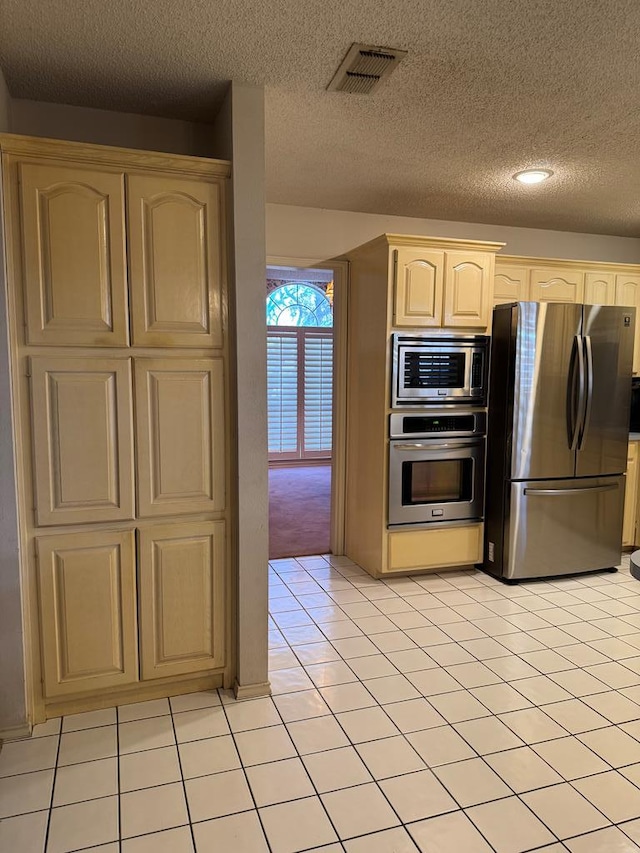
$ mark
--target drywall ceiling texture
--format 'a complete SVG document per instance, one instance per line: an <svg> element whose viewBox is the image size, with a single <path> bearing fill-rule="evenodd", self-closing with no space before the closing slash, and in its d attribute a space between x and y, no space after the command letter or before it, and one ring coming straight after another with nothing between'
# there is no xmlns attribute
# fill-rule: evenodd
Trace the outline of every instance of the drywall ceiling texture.
<svg viewBox="0 0 640 853"><path fill-rule="evenodd" d="M636 62L640 7L636 0L455 0L405 0L401 3L381 3L377 0L324 0L316 3L282 0L187 0L179 4L165 0L85 0L81 5L69 0L2 0L3 26L0 35L0 59L12 96L202 121L210 120L221 100L226 79L266 86L267 199L274 203L407 216L633 236L640 234L640 171L636 166L640 137L640 63ZM380 90L368 97L325 92L325 87L353 41L404 48L410 53ZM517 185L510 175L529 166L549 166L556 174L547 184L533 188Z"/></svg>

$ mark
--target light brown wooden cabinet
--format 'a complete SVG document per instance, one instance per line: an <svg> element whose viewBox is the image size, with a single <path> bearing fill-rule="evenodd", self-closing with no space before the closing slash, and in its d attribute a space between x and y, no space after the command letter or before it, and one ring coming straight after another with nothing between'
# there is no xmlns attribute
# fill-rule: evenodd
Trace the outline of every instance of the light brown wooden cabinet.
<svg viewBox="0 0 640 853"><path fill-rule="evenodd" d="M554 268L532 269L530 275L530 300L540 302L565 302L582 303L584 293L584 274L579 271L560 268Z"/></svg>
<svg viewBox="0 0 640 853"><path fill-rule="evenodd" d="M584 300L585 304L600 305L616 305L616 300L615 275L609 272L591 271L585 271Z"/></svg>
<svg viewBox="0 0 640 853"><path fill-rule="evenodd" d="M640 442L630 440L628 451L625 494L622 543L625 548L636 544L637 527L636 522L638 513L639 463L638 446Z"/></svg>
<svg viewBox="0 0 640 853"><path fill-rule="evenodd" d="M29 589L34 719L127 701L231 683L228 598L231 549L225 540L231 521L226 497L228 472L225 217L229 164L225 162L1 135L6 213L15 416L23 438L19 477L25 587Z"/></svg>
<svg viewBox="0 0 640 853"><path fill-rule="evenodd" d="M505 303L519 301L526 301L529 297L529 269L525 266L519 266L515 264L505 264L501 263L496 265L494 281L493 306Z"/></svg>
<svg viewBox="0 0 640 853"><path fill-rule="evenodd" d="M138 681L134 531L106 531L62 534L36 537L37 546L44 690L48 698L133 684Z"/></svg>
<svg viewBox="0 0 640 853"><path fill-rule="evenodd" d="M24 289L26 313L26 337L29 344L85 346L126 346L128 342L127 285L125 248L124 177L122 173L75 164L62 165L36 159L18 164L22 239L24 247Z"/></svg>
<svg viewBox="0 0 640 853"><path fill-rule="evenodd" d="M141 675L143 679L161 678L221 668L225 661L224 637L225 631L224 575L225 545L225 521L156 525L139 530L139 590Z"/></svg>
<svg viewBox="0 0 640 853"><path fill-rule="evenodd" d="M634 375L640 374L640 272L636 273L620 273L616 274L616 300L615 304L622 306L628 306L636 308L634 347L633 370Z"/></svg>
<svg viewBox="0 0 640 853"><path fill-rule="evenodd" d="M455 250L445 251L429 247L427 237L424 246L401 246L394 249L394 314L393 325L397 327L437 327L484 328L488 325L493 283L493 252Z"/></svg>

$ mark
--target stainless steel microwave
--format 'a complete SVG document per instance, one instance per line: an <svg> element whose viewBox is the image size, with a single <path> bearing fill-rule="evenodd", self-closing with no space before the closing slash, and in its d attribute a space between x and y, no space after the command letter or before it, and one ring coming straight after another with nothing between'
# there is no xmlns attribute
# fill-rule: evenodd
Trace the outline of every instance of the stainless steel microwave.
<svg viewBox="0 0 640 853"><path fill-rule="evenodd" d="M482 335L431 336L425 335L410 335L395 333L392 337L392 407L454 403L459 404L486 406L488 371L489 337Z"/></svg>

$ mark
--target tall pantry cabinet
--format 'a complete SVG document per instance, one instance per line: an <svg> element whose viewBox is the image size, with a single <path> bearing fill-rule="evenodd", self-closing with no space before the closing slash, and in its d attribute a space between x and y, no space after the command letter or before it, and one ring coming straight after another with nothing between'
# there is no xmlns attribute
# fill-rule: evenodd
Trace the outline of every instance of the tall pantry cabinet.
<svg viewBox="0 0 640 853"><path fill-rule="evenodd" d="M225 213L229 166L226 162L9 136L1 136L13 385L28 652L34 722L61 713L228 684L231 678L228 464L228 352Z"/></svg>

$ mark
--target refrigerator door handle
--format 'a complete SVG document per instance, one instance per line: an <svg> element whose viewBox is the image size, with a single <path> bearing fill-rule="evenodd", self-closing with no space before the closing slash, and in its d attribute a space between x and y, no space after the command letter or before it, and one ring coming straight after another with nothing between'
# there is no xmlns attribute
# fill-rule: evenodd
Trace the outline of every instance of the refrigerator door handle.
<svg viewBox="0 0 640 853"><path fill-rule="evenodd" d="M583 340L585 354L586 370L586 396L584 410L584 415L579 437L578 450L581 450L588 432L591 416L594 378L593 365L593 355L591 337L586 335Z"/></svg>
<svg viewBox="0 0 640 853"><path fill-rule="evenodd" d="M567 392L566 409L568 446L571 451L576 450L581 432L585 393L585 366L582 336L576 335L573 342L567 384ZM576 363L578 368L576 374Z"/></svg>
<svg viewBox="0 0 640 853"><path fill-rule="evenodd" d="M547 496L559 496L580 494L586 492L603 492L617 490L619 487L618 483L610 483L610 484L563 489L539 489L525 488L522 493L526 496L532 495Z"/></svg>

